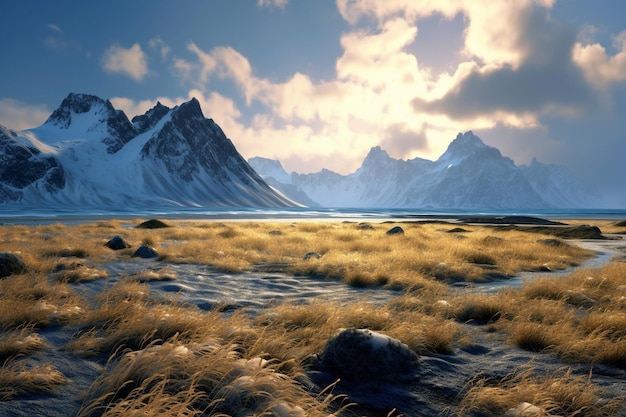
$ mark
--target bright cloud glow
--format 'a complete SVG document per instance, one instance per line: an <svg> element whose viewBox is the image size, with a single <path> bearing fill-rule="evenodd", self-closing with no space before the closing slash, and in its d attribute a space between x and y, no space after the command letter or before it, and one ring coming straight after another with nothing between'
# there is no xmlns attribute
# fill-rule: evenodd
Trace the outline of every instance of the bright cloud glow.
<svg viewBox="0 0 626 417"><path fill-rule="evenodd" d="M136 81L140 81L148 74L147 57L137 42L132 47L128 49L115 45L111 46L105 53L102 60L103 64L103 68L106 72L113 73L118 73L126 75L130 77Z"/></svg>
<svg viewBox="0 0 626 417"><path fill-rule="evenodd" d="M609 55L604 47L597 43L586 45L579 43L576 44L573 51L573 59L583 70L590 81L601 87L605 87L609 84L626 80L626 31L623 31L614 38L614 43L619 52L612 56Z"/></svg>
<svg viewBox="0 0 626 417"><path fill-rule="evenodd" d="M279 159L288 170L311 173L325 167L345 174L356 170L372 146L382 146L393 158L438 158L458 132L474 130L489 144L498 147L517 162L527 163L531 154L546 162L567 163L589 176L602 168L605 176L612 176L605 163L593 167L584 159L599 147L588 138L602 136L604 153L598 160L622 159L624 154L622 110L626 77L626 32L626 28L610 9L619 9L619 0L607 0L605 7L586 17L581 10L590 10L591 5L552 0L336 0L329 2L290 2L286 0L259 0L237 6L228 1L218 6L178 7L154 6L154 23L166 13L172 25L134 26L123 33L129 48L113 45L101 57L102 72L84 75L97 96L116 95L111 101L131 117L143 113L160 101L171 108L194 97L199 100L206 116L215 119L245 157L262 156ZM55 61L49 68L66 77L66 59L81 70L94 61L87 45L96 45L105 31L79 32L85 28L62 14L52 14L39 24L48 36L35 39L42 57ZM40 124L50 113L32 116L8 115L8 107L26 112L33 109L3 100L5 125L21 127ZM8 48L7 58L27 72L34 68L29 56L16 54L29 48L15 48L15 59ZM49 95L79 89L64 78ZM34 71L24 85L42 92L42 82ZM6 81L6 97L21 97L19 92ZM130 88L123 77L108 77L106 73L123 75L140 82ZM6 80L19 78L5 71Z"/></svg>
<svg viewBox="0 0 626 417"><path fill-rule="evenodd" d="M2 98L0 101L0 120L6 120L10 122L6 127L17 130L23 130L39 126L44 123L51 113L52 112L43 105L29 105L13 99L7 98Z"/></svg>

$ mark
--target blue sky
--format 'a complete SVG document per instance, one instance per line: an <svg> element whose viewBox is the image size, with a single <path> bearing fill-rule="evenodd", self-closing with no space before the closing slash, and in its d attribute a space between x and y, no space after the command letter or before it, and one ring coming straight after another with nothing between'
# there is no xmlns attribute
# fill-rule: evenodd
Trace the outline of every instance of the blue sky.
<svg viewBox="0 0 626 417"><path fill-rule="evenodd" d="M108 99L131 118L148 110L158 100L171 107L196 96L206 115L219 123L244 157L261 156L280 159L288 171L315 172L325 167L342 173L354 172L372 146L382 146L392 157L437 159L457 133L471 130L518 164L527 164L535 157L542 162L561 164L608 195L615 206L626 207L626 27L622 0L453 0L438 2L415 0L258 0L112 1L103 2L26 0L4 4L0 29L0 124L18 130L40 125L69 92L94 94Z"/></svg>

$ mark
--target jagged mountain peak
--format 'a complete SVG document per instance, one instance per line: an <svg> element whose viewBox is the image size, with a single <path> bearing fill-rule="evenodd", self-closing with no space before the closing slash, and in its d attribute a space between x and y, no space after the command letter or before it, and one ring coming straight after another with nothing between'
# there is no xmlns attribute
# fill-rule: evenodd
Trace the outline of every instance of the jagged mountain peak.
<svg viewBox="0 0 626 417"><path fill-rule="evenodd" d="M388 153L379 146L375 146L370 149L363 163L364 165L367 163L378 161L385 161L391 159L391 158Z"/></svg>
<svg viewBox="0 0 626 417"><path fill-rule="evenodd" d="M201 119L205 118L200 105L199 101L194 97L189 100L189 101L185 102L180 105L175 109L181 116L186 118Z"/></svg>
<svg viewBox="0 0 626 417"><path fill-rule="evenodd" d="M487 147L481 139L477 135L476 137L471 130L464 133L459 133L453 141L449 145L445 153L443 154L459 154L471 152L481 149L483 149Z"/></svg>
<svg viewBox="0 0 626 417"><path fill-rule="evenodd" d="M67 129L72 125L72 114L82 114L87 113L93 110L97 112L111 115L115 115L116 111L108 100L104 100L94 95L84 94L70 93L62 102L58 108L52 113L44 124L49 125L53 125L62 129Z"/></svg>
<svg viewBox="0 0 626 417"><path fill-rule="evenodd" d="M158 101L155 106L142 115L138 115L132 118L132 122L136 129L137 129L138 133L142 133L152 128L169 112L170 108L162 104Z"/></svg>
<svg viewBox="0 0 626 417"><path fill-rule="evenodd" d="M73 135L79 134L86 138L93 136L101 138L101 142L105 144L107 153L113 154L120 150L125 144L138 134L136 128L129 120L123 111L115 109L109 100L105 100L94 95L70 93L62 102L60 106L49 117L42 127L71 131Z"/></svg>
<svg viewBox="0 0 626 417"><path fill-rule="evenodd" d="M159 103L131 123L122 111L114 109L110 101L92 95L70 93L43 126L17 133L0 128L0 204L15 202L19 204L55 206L85 206L138 207L158 205L256 207L295 206L294 202L270 188L244 160L219 126L212 120L204 117L198 100L194 98L171 109Z"/></svg>
<svg viewBox="0 0 626 417"><path fill-rule="evenodd" d="M262 157L253 157L248 160L249 165L266 180L272 178L279 182L287 184L291 182L291 175L286 172L282 164L279 160Z"/></svg>
<svg viewBox="0 0 626 417"><path fill-rule="evenodd" d="M459 134L450 144L446 152L436 161L417 158L404 161L392 158L378 146L372 148L356 173L345 175L336 174L324 169L314 174L292 174L288 184L273 183L279 190L292 192L295 197L296 191L316 201L319 205L329 207L386 207L472 209L518 209L558 207L562 208L589 207L593 205L602 205L602 198L583 189L562 167L539 163L536 159L527 167L517 167L513 160L502 155L498 149L487 145L471 131Z"/></svg>
<svg viewBox="0 0 626 417"><path fill-rule="evenodd" d="M497 159L502 157L500 151L496 148L486 145L478 136L474 135L472 131L468 131L464 133L459 133L455 139L450 143L446 151L440 157L437 162L447 165L451 164L455 165L468 158L469 157L477 156L483 159L489 157Z"/></svg>

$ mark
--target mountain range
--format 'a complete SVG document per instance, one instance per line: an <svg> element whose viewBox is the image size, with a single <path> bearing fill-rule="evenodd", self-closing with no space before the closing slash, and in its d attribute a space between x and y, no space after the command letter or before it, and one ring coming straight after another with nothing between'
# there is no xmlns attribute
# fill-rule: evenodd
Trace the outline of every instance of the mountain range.
<svg viewBox="0 0 626 417"><path fill-rule="evenodd" d="M313 174L286 173L279 161L258 157L246 161L216 123L203 115L198 101L193 99L172 108L157 103L151 110L130 120L123 111L115 109L109 101L92 95L70 93L41 126L17 132L0 125L0 206L137 208L172 206L195 207L282 207L305 206L365 208L482 209L585 208L600 206L598 197L561 167L534 161L527 166L517 166L497 149L486 145L470 131L457 136L437 161L418 158L407 160L393 159L380 147L372 148L359 169L346 176L325 169Z"/></svg>
<svg viewBox="0 0 626 417"><path fill-rule="evenodd" d="M291 198L309 205L343 208L381 208L462 209L512 209L593 208L601 205L599 196L560 166L541 163L534 159L529 165L516 166L513 160L502 155L498 149L486 145L479 137L470 131L459 134L450 144L445 152L435 161L420 158L401 160L391 158L381 147L372 147L358 170L348 175L343 175L324 169L320 172L309 174L287 173L279 161L258 157L249 159L250 165L272 186Z"/></svg>
<svg viewBox="0 0 626 417"><path fill-rule="evenodd" d="M71 93L40 127L17 132L0 125L0 204L9 205L17 204L42 207L71 206L105 207L204 206L259 207L294 206L295 203L274 190L251 168L217 124L203 115L198 101L193 99L171 109L159 103L143 115L136 116L130 121L124 112L115 109L109 101L92 95Z"/></svg>

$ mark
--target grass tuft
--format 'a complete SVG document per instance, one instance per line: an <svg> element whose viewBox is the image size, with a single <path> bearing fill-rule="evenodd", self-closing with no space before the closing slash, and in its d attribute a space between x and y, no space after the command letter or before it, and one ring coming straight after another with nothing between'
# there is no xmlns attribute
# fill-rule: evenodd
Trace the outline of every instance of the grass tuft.
<svg viewBox="0 0 626 417"><path fill-rule="evenodd" d="M6 362L0 369L0 401L5 401L13 399L18 396L29 393L46 392L51 392L58 386L68 382L67 378L50 364L46 364L38 366L30 367L26 364L26 361L17 361L15 362Z"/></svg>

